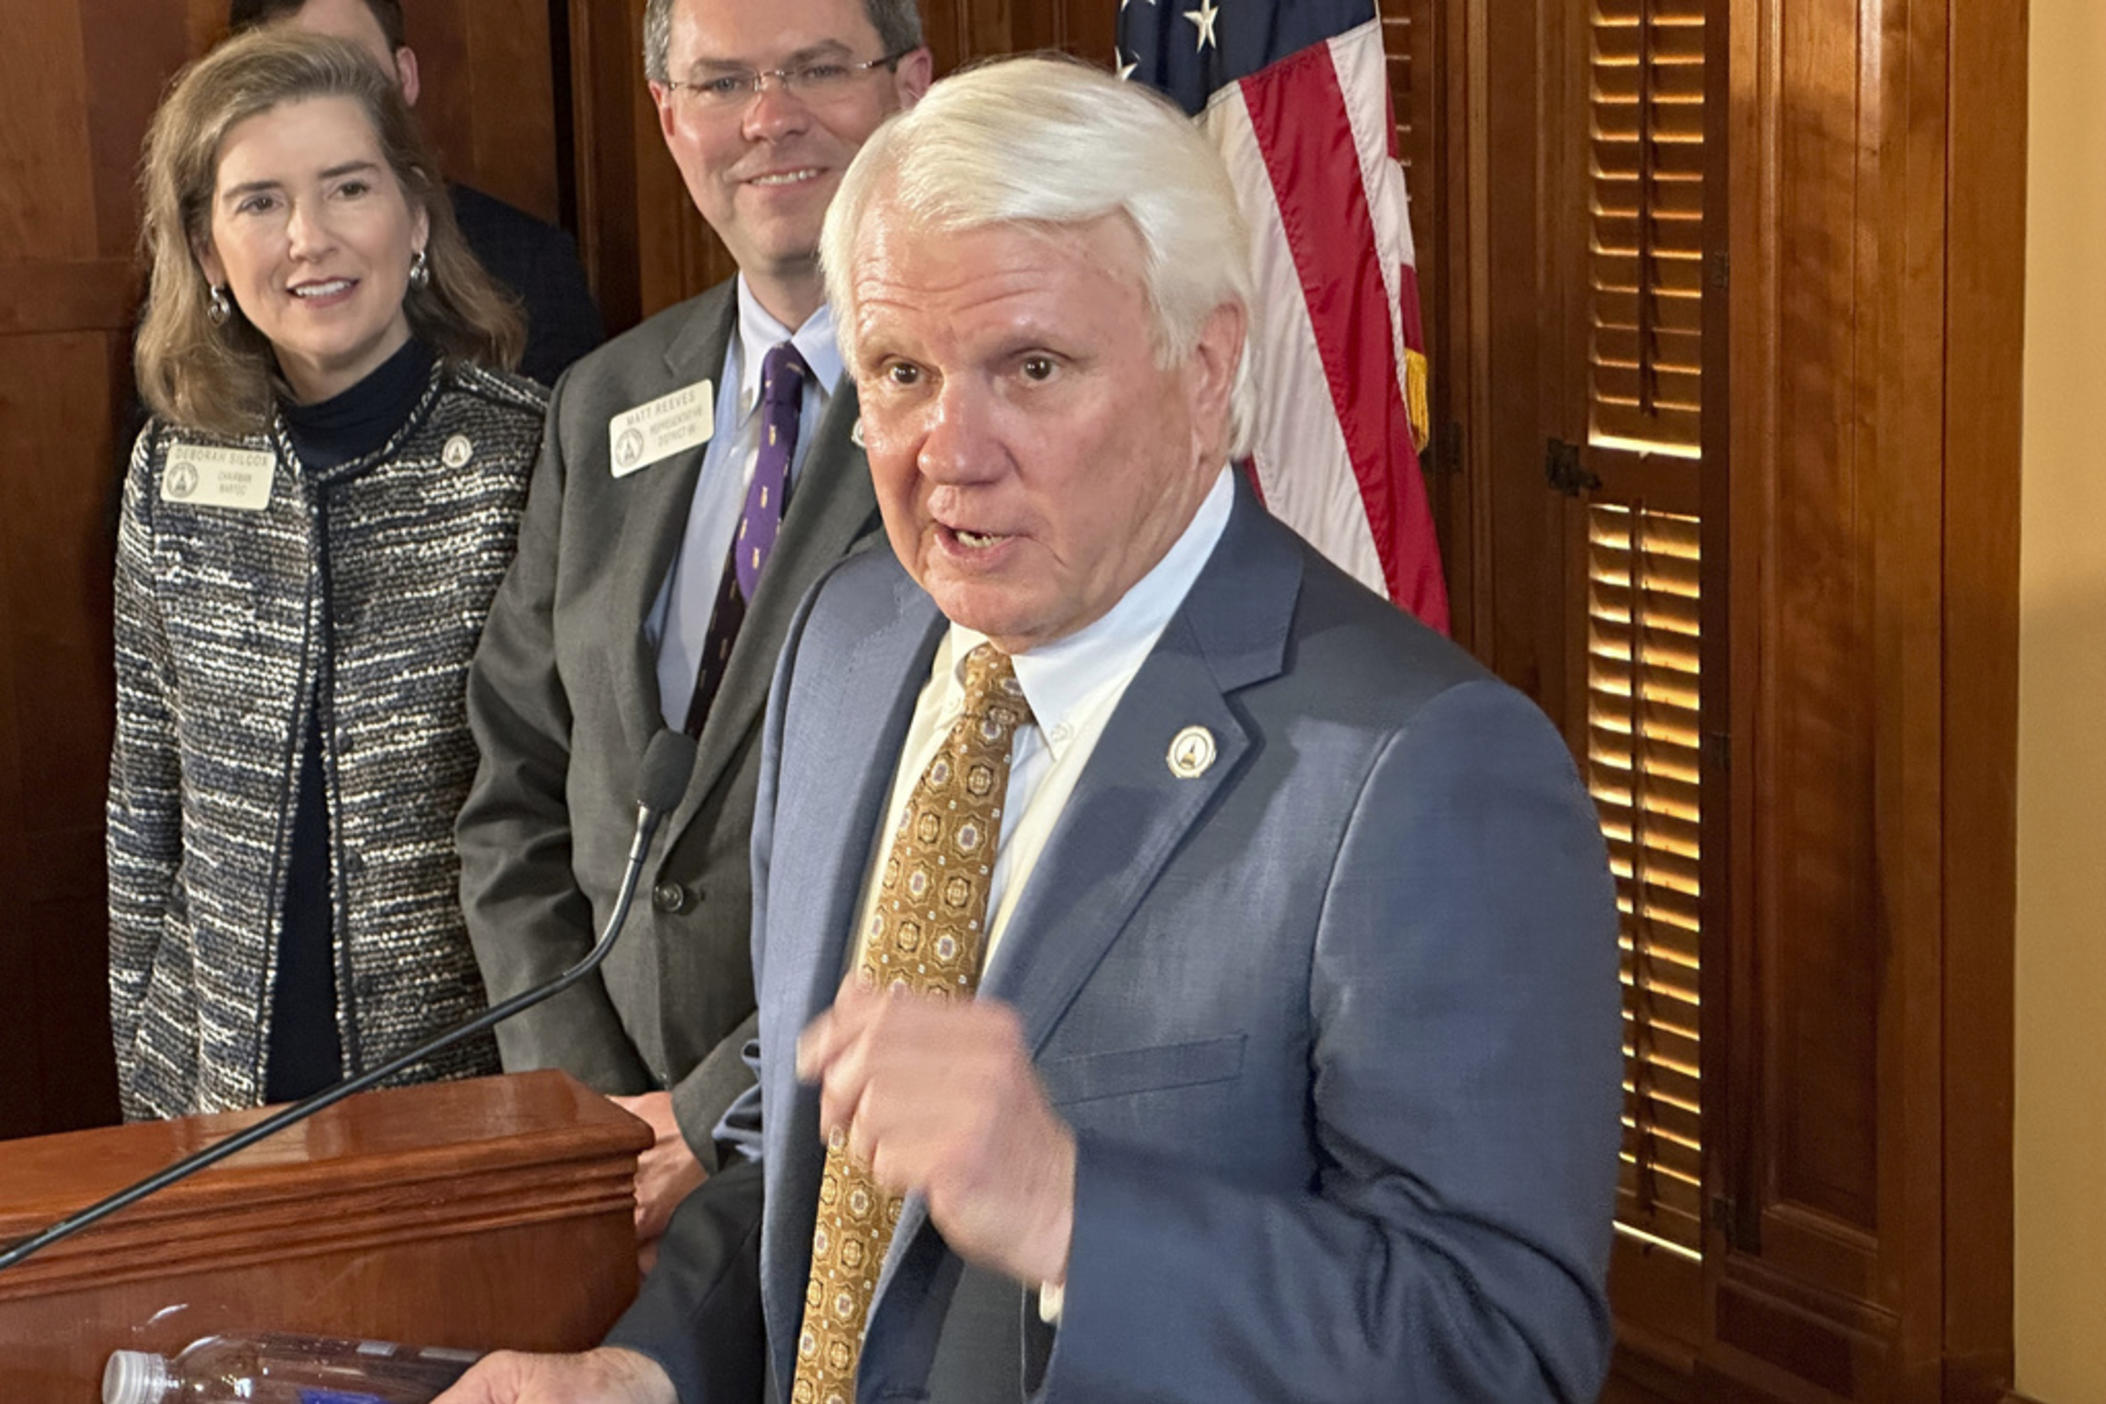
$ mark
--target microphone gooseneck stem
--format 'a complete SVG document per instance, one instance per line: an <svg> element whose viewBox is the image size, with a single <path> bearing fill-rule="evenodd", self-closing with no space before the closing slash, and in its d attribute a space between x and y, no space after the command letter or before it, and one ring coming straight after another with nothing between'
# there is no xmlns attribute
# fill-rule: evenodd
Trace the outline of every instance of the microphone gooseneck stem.
<svg viewBox="0 0 2106 1404"><path fill-rule="evenodd" d="M640 806L639 821L612 914L595 946L573 967L549 983L511 997L473 1019L362 1074L314 1094L167 1167L157 1173L82 1210L0 1253L0 1271L176 1182L246 1148L453 1045L567 989L597 968L612 948L624 922L639 881L644 855L661 814Z"/></svg>

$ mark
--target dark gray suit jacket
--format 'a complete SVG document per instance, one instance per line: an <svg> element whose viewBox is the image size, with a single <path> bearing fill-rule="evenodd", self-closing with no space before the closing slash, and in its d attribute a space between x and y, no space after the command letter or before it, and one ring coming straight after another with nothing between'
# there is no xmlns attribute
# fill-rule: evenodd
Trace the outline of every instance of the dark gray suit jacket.
<svg viewBox="0 0 2106 1404"><path fill-rule="evenodd" d="M645 619L680 545L706 445L616 479L610 471L608 425L612 416L704 379L719 380L737 310L729 282L659 315L586 357L557 382L513 564L486 624L469 682L468 713L482 759L458 827L467 925L493 1002L553 976L582 956L611 910L634 826L638 761L663 720ZM750 832L763 704L776 657L798 600L822 572L877 526L864 455L849 439L858 412L852 384L842 384L799 473L779 537L702 735L688 794L657 835L627 928L599 974L497 1029L507 1068L561 1067L610 1094L671 1088L681 1128L707 1167L716 1165L711 1128L751 1078L740 1055L755 1004L749 962Z"/></svg>
<svg viewBox="0 0 2106 1404"><path fill-rule="evenodd" d="M1027 883L980 991L1017 1008L1046 1092L1079 1139L1077 1198L1064 1316L1048 1331L1024 1288L962 1265L910 1197L873 1304L858 1397L977 1404L1022 1400L1465 1404L1593 1400L1606 1368L1610 1332L1604 1292L1621 1103L1614 901L1595 813L1560 738L1534 707L1452 646L1345 578L1242 491L1221 544L1121 701ZM785 1399L801 1317L822 1151L815 1091L794 1078L794 1039L834 995L892 767L944 621L888 554L869 553L829 575L792 628L771 696L754 838L760 1082L725 1125L749 1165L729 1169L681 1210L696 1231L655 1272L610 1339L664 1362L689 1404L751 1398L766 1374ZM1220 756L1202 776L1181 779L1166 762L1173 737L1194 724L1212 732Z"/></svg>

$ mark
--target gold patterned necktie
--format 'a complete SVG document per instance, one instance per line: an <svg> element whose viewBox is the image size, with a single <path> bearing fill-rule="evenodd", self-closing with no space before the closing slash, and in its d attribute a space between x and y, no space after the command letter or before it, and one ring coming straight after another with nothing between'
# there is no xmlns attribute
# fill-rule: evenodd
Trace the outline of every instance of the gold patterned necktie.
<svg viewBox="0 0 2106 1404"><path fill-rule="evenodd" d="M915 786L881 872L878 898L862 947L858 973L866 983L942 1000L971 998L977 987L988 915L990 881L1006 794L1013 732L1032 718L1008 656L982 643L966 658L964 710ZM792 1395L793 1404L851 1404L868 1312L881 1265L901 1212L901 1198L886 1194L847 1153L845 1138L837 1129L828 1146L820 1189L807 1293Z"/></svg>

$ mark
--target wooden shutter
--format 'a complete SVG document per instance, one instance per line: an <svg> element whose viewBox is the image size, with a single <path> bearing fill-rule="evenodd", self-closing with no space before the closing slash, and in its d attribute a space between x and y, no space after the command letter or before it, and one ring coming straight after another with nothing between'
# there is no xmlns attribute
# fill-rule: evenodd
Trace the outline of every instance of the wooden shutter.
<svg viewBox="0 0 2106 1404"><path fill-rule="evenodd" d="M1701 544L1698 518L1637 507L1596 503L1587 507L1587 776L1602 817L1619 906L1626 1070L1618 1218L1626 1226L1691 1251L1701 1247L1701 1003L1699 995L1702 785L1700 744Z"/></svg>
<svg viewBox="0 0 2106 1404"><path fill-rule="evenodd" d="M1589 440L1598 447L1693 457L1700 453L1705 169L1705 0L1593 0L1591 31L1591 312Z"/></svg>
<svg viewBox="0 0 2106 1404"><path fill-rule="evenodd" d="M1581 459L1593 482L1572 526L1583 540L1567 557L1585 577L1574 584L1583 615L1571 637L1582 643L1568 696L1582 704L1585 772L1600 810L1617 886L1624 993L1625 1090L1618 1226L1642 1244L1690 1257L1702 1251L1704 1202L1702 1012L1704 813L1711 802L1702 742L1706 574L1704 544L1707 179L1719 156L1707 143L1706 0L1591 0L1585 38L1587 138L1584 178L1567 192L1587 208L1583 327L1568 344L1584 361L1585 436Z"/></svg>

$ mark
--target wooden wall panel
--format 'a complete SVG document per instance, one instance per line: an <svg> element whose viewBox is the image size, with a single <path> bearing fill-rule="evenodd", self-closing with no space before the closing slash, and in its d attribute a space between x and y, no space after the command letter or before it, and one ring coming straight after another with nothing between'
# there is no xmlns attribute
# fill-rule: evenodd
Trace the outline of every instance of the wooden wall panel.
<svg viewBox="0 0 2106 1404"><path fill-rule="evenodd" d="M9 193L0 203L0 250L13 259L77 257L98 247L93 150L82 134L88 107L78 14L71 7L56 7L29 25L10 24L10 43L0 46L0 92L6 92L7 121L0 125L0 189Z"/></svg>
<svg viewBox="0 0 2106 1404"><path fill-rule="evenodd" d="M75 625L76 618L108 618L111 585L97 559L108 537L103 500L66 473L35 471L55 439L71 440L82 460L107 465L117 456L107 412L115 396L106 333L83 331L0 340L0 460L15 469L0 476L0 542L8 583L6 652L35 664L18 672L11 696L22 735L16 758L24 802L14 819L30 862L12 895L46 903L98 889L102 806L99 790L77 783L108 766L104 723L113 705L101 643Z"/></svg>
<svg viewBox="0 0 2106 1404"><path fill-rule="evenodd" d="M101 811L113 707L108 659L111 538L107 520L120 453L114 441L134 280L127 254L135 235L131 174L146 113L164 78L186 57L187 32L180 12L134 16L110 0L81 0L19 17L0 65L0 239L0 464L0 670L0 890L8 894L0 937L0 1025L8 1028L7 1076L0 1091L0 1137L92 1124L113 1118L116 1109L106 1016ZM122 73L123 97L100 101Z"/></svg>
<svg viewBox="0 0 2106 1404"><path fill-rule="evenodd" d="M1009 51L1013 41L1012 6L1005 0L926 0L922 7L925 37L932 52L938 74L948 73L975 57Z"/></svg>
<svg viewBox="0 0 2106 1404"><path fill-rule="evenodd" d="M1107 66L1113 60L1119 5L1091 0L928 0L921 0L925 34L941 76L974 59L1008 53L1060 50Z"/></svg>
<svg viewBox="0 0 2106 1404"><path fill-rule="evenodd" d="M550 9L546 0L484 0L425 3L406 6L409 44L418 52L424 89L419 112L439 143L448 173L553 223L559 215L554 74L551 65Z"/></svg>
<svg viewBox="0 0 2106 1404"><path fill-rule="evenodd" d="M0 337L88 328L127 333L131 327L139 280L133 259L115 258L72 260L0 259Z"/></svg>
<svg viewBox="0 0 2106 1404"><path fill-rule="evenodd" d="M1748 886L1733 914L1733 938L1750 952L1730 999L1740 1055L1728 1093L1754 1108L1728 1174L1731 1195L1753 1230L1734 1237L1721 1265L1719 1339L1850 1398L1886 1373L1886 1356L1868 1357L1844 1319L1852 1302L1887 1308L1874 1335L1889 1347L1899 1296L1880 1259L1901 1224L1881 1193L1880 1153L1894 1151L1881 1050L1897 1030L1881 982L1898 938L1875 865L1879 752L1880 532L1900 525L1881 519L1876 429L1880 410L1878 290L1882 209L1864 157L1878 150L1880 65L1859 47L1860 16L1847 10L1777 6L1769 28L1755 5L1737 5L1735 17L1762 45L1758 134L1737 154L1769 163L1751 173L1765 193L1735 224L1735 327L1749 347L1735 362L1736 521L1748 524L1736 548L1737 576L1754 583L1735 622L1756 661L1743 675L1752 748L1734 803L1749 814ZM1798 1332L1780 1338L1773 1322L1786 1309L1806 1312ZM1744 64L1735 77L1739 99L1752 76Z"/></svg>
<svg viewBox="0 0 2106 1404"><path fill-rule="evenodd" d="M2023 152L2028 148L2027 44L2011 42L2012 10L2000 0L1952 0L1950 178L1954 192L1945 318L1946 383L1966 387L1963 409L1944 418L1945 498L1944 701L1949 718L1943 848L1945 1097L1942 1133L1946 1395L1958 1404L1989 1404L2013 1378L2013 1243L2014 961L2019 600L2019 498L2013 466L2021 454L2023 379L2026 219Z"/></svg>
<svg viewBox="0 0 2106 1404"><path fill-rule="evenodd" d="M1746 465L1765 483L1771 527L1748 576L1763 583L1752 612L1765 659L1753 720L1763 745L1754 782L1759 911L1747 915L1763 984L1746 1029L1764 1051L1758 1093L1765 1132L1747 1171L1762 1211L1761 1256L1813 1284L1899 1310L1924 1288L1909 1261L1908 1133L1910 1059L1938 1053L1913 977L1937 956L1936 924L1908 920L1924 879L1914 836L1937 796L1914 793L1937 760L1936 619L1921 614L1925 589L1936 599L1937 526L1921 519L1919 488L1940 456L1898 457L1910 436L1901 405L1936 403L1942 386L1912 386L1907 297L1940 298L1909 260L1913 239L1942 238L1942 213L1928 229L1910 222L1907 137L1917 121L1905 83L1929 70L1860 48L1866 24L1888 18L1869 0L1860 15L1813 7L1779 6L1775 223L1759 231L1778 267L1780 362L1773 367L1777 438L1751 449Z"/></svg>
<svg viewBox="0 0 2106 1404"><path fill-rule="evenodd" d="M1467 364L1458 357L1450 372L1470 377L1466 424L1473 525L1471 646L1480 661L1561 717L1563 637L1571 593L1566 589L1567 503L1547 490L1543 474L1546 437L1557 431L1559 344L1546 220L1534 174L1558 154L1540 148L1545 130L1561 131L1558 108L1546 101L1542 34L1563 12L1555 0L1475 0L1469 7L1471 108L1468 117L1472 308ZM1538 152L1523 180L1517 156Z"/></svg>
<svg viewBox="0 0 2106 1404"><path fill-rule="evenodd" d="M640 80L640 4L594 6L571 0L567 15L580 252L610 334L625 330L641 319L641 241L634 196L638 166L650 156L636 129L636 100L630 85Z"/></svg>
<svg viewBox="0 0 2106 1404"><path fill-rule="evenodd" d="M1871 650L1875 518L1861 492L1871 462L1861 436L1864 387L1850 375L1861 278L1878 274L1862 265L1870 213L1857 179L1857 105L1811 98L1857 71L1857 15L1842 6L1791 6L1781 16L1780 51L1786 90L1807 95L1781 109L1780 162L1788 178L1778 216L1779 260L1793 273L1781 292L1780 335L1792 352L1779 367L1783 450L1776 458L1772 550L1786 553L1764 602L1764 637L1774 641L1757 726L1778 741L1759 781L1764 834L1754 861L1762 871L1791 877L1770 886L1761 944L1775 952L1765 1006L1776 1028L1769 1105L1777 1137L1772 1163L1777 1195L1869 1232L1876 1228L1873 1008L1877 991L1877 912L1865 862L1872 852Z"/></svg>
<svg viewBox="0 0 2106 1404"><path fill-rule="evenodd" d="M162 94L164 82L180 58L200 51L188 44L183 11L166 5L140 6L125 0L77 0L84 33L91 37L82 54L87 85L87 120L100 254L107 258L128 259L136 243L137 165L139 143ZM142 69L137 60L141 53L161 56L157 62ZM124 42L105 42L121 30ZM215 7L223 21L225 5ZM194 11L201 0L190 0Z"/></svg>
<svg viewBox="0 0 2106 1404"><path fill-rule="evenodd" d="M1719 1188L1728 1213L1713 1239L1716 1345L1706 1368L1784 1396L1789 1380L1834 1398L1916 1401L1993 1398L2009 1380L2009 1079L2011 639L1990 627L2015 609L2016 372L1984 385L1973 372L1978 347L2015 348L2019 303L2005 235L2023 207L2023 164L2007 158L2022 117L2023 25L1962 0L1865 0L1843 8L1732 0L1732 460L1735 700L1731 980L1726 997L1735 1132L1720 1145ZM1974 804L1983 805L1985 860L1977 874L1950 839ZM1979 691L1954 670L1955 651L1987 668Z"/></svg>

